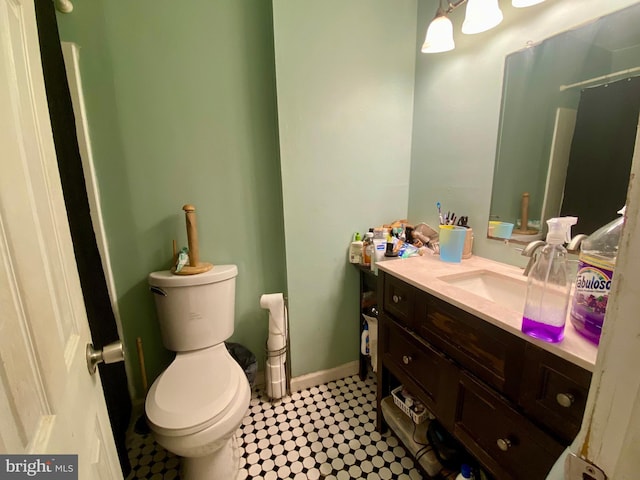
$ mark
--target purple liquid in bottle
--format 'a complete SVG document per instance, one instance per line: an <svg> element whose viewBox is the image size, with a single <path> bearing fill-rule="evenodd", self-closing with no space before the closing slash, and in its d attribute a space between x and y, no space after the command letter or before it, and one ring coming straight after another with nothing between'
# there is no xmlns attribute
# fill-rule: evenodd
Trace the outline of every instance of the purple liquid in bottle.
<svg viewBox="0 0 640 480"><path fill-rule="evenodd" d="M564 337L564 325L560 326L553 326L524 317L521 330L528 335L548 342L555 343L560 342Z"/></svg>

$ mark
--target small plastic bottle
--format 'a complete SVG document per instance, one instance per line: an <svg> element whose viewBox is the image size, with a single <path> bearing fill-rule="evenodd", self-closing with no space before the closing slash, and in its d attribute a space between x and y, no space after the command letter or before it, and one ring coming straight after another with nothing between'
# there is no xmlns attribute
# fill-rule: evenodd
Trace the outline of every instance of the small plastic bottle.
<svg viewBox="0 0 640 480"><path fill-rule="evenodd" d="M460 473L457 475L455 480L470 480L474 479L474 474L473 476L472 470L470 466L466 464L462 464Z"/></svg>
<svg viewBox="0 0 640 480"><path fill-rule="evenodd" d="M560 342L564 337L564 331L570 296L571 282L568 272L567 257L568 253L563 244L571 239L570 232L571 226L577 222L577 217L562 217L548 220L549 231L547 235L547 244L542 248L528 277L527 292L523 316L522 331L528 335L552 343Z"/></svg>
<svg viewBox="0 0 640 480"><path fill-rule="evenodd" d="M374 232L370 231L365 234L365 238L363 242L363 266L370 266L373 253L374 253L373 238L373 233Z"/></svg>
<svg viewBox="0 0 640 480"><path fill-rule="evenodd" d="M617 257L620 238L624 224L624 208L618 212L622 216L597 230L582 242L576 281L576 286L570 314L571 323L578 332L591 341L598 345L604 320L612 279Z"/></svg>
<svg viewBox="0 0 640 480"><path fill-rule="evenodd" d="M359 264L362 262L363 250L363 242L361 239L360 233L355 233L353 240L350 245L349 254L349 259L350 263Z"/></svg>

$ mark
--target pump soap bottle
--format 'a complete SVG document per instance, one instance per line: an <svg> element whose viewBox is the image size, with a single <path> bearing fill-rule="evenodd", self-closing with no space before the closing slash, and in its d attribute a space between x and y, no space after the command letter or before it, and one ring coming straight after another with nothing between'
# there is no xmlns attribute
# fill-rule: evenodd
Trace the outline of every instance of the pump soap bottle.
<svg viewBox="0 0 640 480"><path fill-rule="evenodd" d="M554 343L559 342L564 338L564 330L570 297L571 281L568 270L567 257L568 253L563 244L571 239L571 226L577 223L577 217L561 217L551 219L547 221L549 229L546 240L547 244L542 248L528 277L527 290L522 327L522 331L526 334L545 341Z"/></svg>

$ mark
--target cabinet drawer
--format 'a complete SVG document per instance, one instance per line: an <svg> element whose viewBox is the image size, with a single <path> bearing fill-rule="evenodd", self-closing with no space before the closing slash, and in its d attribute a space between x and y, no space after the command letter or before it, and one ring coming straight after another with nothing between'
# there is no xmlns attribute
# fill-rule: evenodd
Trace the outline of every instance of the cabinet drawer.
<svg viewBox="0 0 640 480"><path fill-rule="evenodd" d="M414 393L420 397L430 411L439 418L444 425L452 426L453 416L455 409L456 386L458 382L458 370L454 364L432 348L389 318L383 316L381 323L381 338L386 339L381 343L383 359L387 368L391 369L401 382L406 383L406 376L414 383L405 385L411 389L419 388Z"/></svg>
<svg viewBox="0 0 640 480"><path fill-rule="evenodd" d="M400 323L410 328L413 328L415 300L418 289L396 278L386 274L384 277L383 302L383 307L386 313L390 315Z"/></svg>
<svg viewBox="0 0 640 480"><path fill-rule="evenodd" d="M447 354L472 373L494 387L512 400L517 401L525 346L525 342L519 338L429 294L423 293L416 303L416 330L419 335Z"/></svg>
<svg viewBox="0 0 640 480"><path fill-rule="evenodd" d="M460 377L458 405L455 420L454 433L465 445L473 453L499 478L530 479L543 479L563 450L563 446L511 408L504 400L470 376L462 373Z"/></svg>
<svg viewBox="0 0 640 480"><path fill-rule="evenodd" d="M592 374L586 370L560 358L533 345L527 345L521 391L520 405L530 416L560 437L567 444L571 442L578 433L583 417Z"/></svg>

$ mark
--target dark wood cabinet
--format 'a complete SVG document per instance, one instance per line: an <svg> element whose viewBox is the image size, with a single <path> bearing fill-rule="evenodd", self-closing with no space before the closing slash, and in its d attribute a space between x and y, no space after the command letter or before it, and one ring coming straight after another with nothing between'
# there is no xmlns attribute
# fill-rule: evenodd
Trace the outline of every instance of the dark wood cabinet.
<svg viewBox="0 0 640 480"><path fill-rule="evenodd" d="M383 290L385 310L399 323L411 329L414 329L414 312L416 300L419 290L412 286L392 276L388 276L385 280Z"/></svg>
<svg viewBox="0 0 640 480"><path fill-rule="evenodd" d="M358 344L359 354L359 379L364 380L369 372L369 356L362 354L360 347L360 342L365 324L365 320L363 316L373 307L377 310L378 299L377 290L377 277L369 266L355 265L359 273L359 340Z"/></svg>
<svg viewBox="0 0 640 480"><path fill-rule="evenodd" d="M579 430L585 408L591 377L591 373L568 362L558 361L557 357L529 343L526 350L525 364L521 386L520 404L525 412L542 425L550 430L567 443L571 442Z"/></svg>
<svg viewBox="0 0 640 480"><path fill-rule="evenodd" d="M492 471L497 478L502 479L515 478L544 479L550 468L563 451L563 445L540 429L514 408L513 404L464 372L460 377L457 407L453 432L474 455Z"/></svg>
<svg viewBox="0 0 640 480"><path fill-rule="evenodd" d="M406 384L408 379L411 384L409 388L413 391L419 391L421 398L429 410L440 419L442 423L449 427L453 426L453 422L455 410L455 391L458 380L457 378L458 370L454 363L431 346L403 328L384 314L380 318L379 335L388 340L379 345L379 353L383 358L384 365L398 378L403 378Z"/></svg>
<svg viewBox="0 0 640 480"><path fill-rule="evenodd" d="M419 335L436 346L475 375L513 399L517 399L519 378L522 367L524 355L525 341L435 297L422 292L418 297L416 328Z"/></svg>
<svg viewBox="0 0 640 480"><path fill-rule="evenodd" d="M384 429L384 419L380 412L380 401L391 392L392 381L401 383L421 399L442 425L450 431L486 469L499 479L543 479L564 448L577 434L584 411L591 373L463 310L431 295L381 270L378 276L378 301L380 309L378 348L378 429Z"/></svg>

